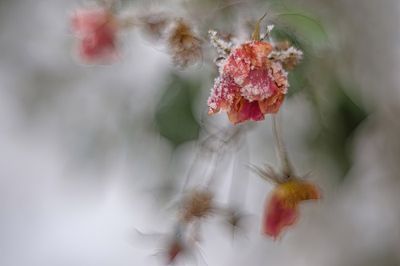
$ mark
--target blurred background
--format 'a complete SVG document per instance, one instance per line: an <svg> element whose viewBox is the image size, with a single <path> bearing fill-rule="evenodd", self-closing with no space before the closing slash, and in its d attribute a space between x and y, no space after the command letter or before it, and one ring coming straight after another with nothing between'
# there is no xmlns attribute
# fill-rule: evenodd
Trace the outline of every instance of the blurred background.
<svg viewBox="0 0 400 266"><path fill-rule="evenodd" d="M206 100L218 71L209 59L216 55L211 46L204 42L205 55L201 63L183 70L176 69L164 47L136 29L123 33L121 43L122 61L106 66L87 66L78 62L73 52L74 40L69 27L69 14L83 2L70 0L10 1L2 0L0 7L0 265L9 266L35 265L40 266L93 266L160 265L159 252L163 247L163 235L171 233L176 214L174 204L181 195L181 187L195 157L197 140L203 136L205 119L212 130L229 124L226 115L206 116ZM400 3L396 0L296 0L258 0L236 1L221 0L127 1L120 3L119 9L136 9L138 13L155 8L188 17L201 36L206 38L209 27L227 33L249 34L248 25L268 11L267 22L276 24L275 38L290 41L305 51L304 62L290 74L290 93L281 110L284 134L291 157L299 173L311 173L310 179L322 188L322 201L303 205L301 220L276 243L260 234L260 220L266 196L272 187L247 169L246 164L276 164L269 116L264 122L250 123L239 149L234 149L216 165L217 180L212 189L219 204L236 207L248 215L240 235L232 240L229 230L219 217L211 217L202 224L200 247L203 258L180 260L185 265L298 265L317 266L400 265L400 124L399 31ZM207 161L198 157L190 181L191 186L201 184Z"/></svg>

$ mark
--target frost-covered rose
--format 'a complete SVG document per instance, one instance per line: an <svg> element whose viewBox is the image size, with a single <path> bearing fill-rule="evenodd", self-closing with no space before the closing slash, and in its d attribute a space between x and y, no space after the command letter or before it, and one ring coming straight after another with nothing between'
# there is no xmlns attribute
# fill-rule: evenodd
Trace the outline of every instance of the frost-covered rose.
<svg viewBox="0 0 400 266"><path fill-rule="evenodd" d="M287 72L283 69L282 64L278 61L270 61L269 56L273 49L270 43L263 41L252 41L243 44L233 49L229 55L221 65L219 70L220 74L216 80L210 96L208 100L209 114L213 114L221 111L226 111L231 122L235 124L248 120L260 121L264 119L264 115L268 113L276 113L279 109L283 101L288 88Z"/></svg>

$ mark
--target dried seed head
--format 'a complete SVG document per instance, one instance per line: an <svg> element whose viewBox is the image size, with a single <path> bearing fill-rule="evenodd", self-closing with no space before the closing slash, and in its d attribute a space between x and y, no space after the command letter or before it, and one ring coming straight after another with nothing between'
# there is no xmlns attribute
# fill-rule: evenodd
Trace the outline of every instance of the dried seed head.
<svg viewBox="0 0 400 266"><path fill-rule="evenodd" d="M196 218L202 218L208 215L212 209L212 200L213 196L210 192L202 190L194 190L184 201L182 211L182 218L185 222L189 222Z"/></svg>
<svg viewBox="0 0 400 266"><path fill-rule="evenodd" d="M274 49L278 51L283 51L289 49L291 46L290 42L286 40L284 41L278 42L274 44Z"/></svg>
<svg viewBox="0 0 400 266"><path fill-rule="evenodd" d="M279 61L285 69L290 70L294 68L301 60L303 56L303 52L300 50L290 45L289 41L285 41L279 43L274 46L274 50L269 56L270 60L275 61Z"/></svg>
<svg viewBox="0 0 400 266"><path fill-rule="evenodd" d="M162 12L158 12L156 13L152 13L146 14L140 17L139 20L141 26L144 33L151 37L152 38L157 40L163 38L166 30L170 22L170 18L166 13Z"/></svg>
<svg viewBox="0 0 400 266"><path fill-rule="evenodd" d="M232 234L232 237L236 237L234 236L239 233L245 233L243 232L245 229L245 225L244 220L248 217L238 210L232 209L230 210L229 210L227 218L227 221L226 221Z"/></svg>
<svg viewBox="0 0 400 266"><path fill-rule="evenodd" d="M202 57L201 39L195 35L195 34L188 24L181 19L177 20L170 33L168 40L168 44L170 53L171 53L174 64L179 67L184 68L195 63Z"/></svg>

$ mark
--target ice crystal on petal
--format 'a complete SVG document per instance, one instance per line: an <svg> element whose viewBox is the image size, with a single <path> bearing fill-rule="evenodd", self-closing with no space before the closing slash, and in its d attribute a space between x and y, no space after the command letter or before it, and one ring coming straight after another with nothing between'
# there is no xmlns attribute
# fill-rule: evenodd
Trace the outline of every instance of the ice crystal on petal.
<svg viewBox="0 0 400 266"><path fill-rule="evenodd" d="M278 49L272 52L269 56L270 60L276 61L281 63L285 69L292 69L300 62L303 57L303 52L300 50L292 46L288 47L288 44L281 44L281 45L277 47Z"/></svg>
<svg viewBox="0 0 400 266"><path fill-rule="evenodd" d="M272 62L271 65L271 72L269 72L269 76L274 80L276 85L277 85L283 94L286 94L289 86L288 79L288 74L283 68L281 63L279 62Z"/></svg>
<svg viewBox="0 0 400 266"><path fill-rule="evenodd" d="M211 91L211 95L208 100L208 104L210 108L209 113L216 113L222 108L228 111L233 103L235 96L236 92L239 88L232 79L226 78L216 78L214 85Z"/></svg>
<svg viewBox="0 0 400 266"><path fill-rule="evenodd" d="M219 37L217 32L215 30L211 30L207 33L209 33L210 42L217 50L218 55L224 58L229 55L233 46L234 45L230 42L228 42Z"/></svg>

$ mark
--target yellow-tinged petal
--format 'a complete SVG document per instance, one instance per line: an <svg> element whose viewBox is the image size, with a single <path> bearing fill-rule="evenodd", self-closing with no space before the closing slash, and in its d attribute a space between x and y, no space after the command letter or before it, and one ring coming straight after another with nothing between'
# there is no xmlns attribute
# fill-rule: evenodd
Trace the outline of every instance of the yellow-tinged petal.
<svg viewBox="0 0 400 266"><path fill-rule="evenodd" d="M293 179L278 185L273 191L271 196L267 201L265 207L263 221L263 233L268 235L274 238L278 237L284 228L294 224L298 217L298 205L301 201L308 200L315 200L320 198L320 193L317 187L310 182L296 179Z"/></svg>

